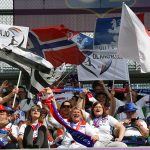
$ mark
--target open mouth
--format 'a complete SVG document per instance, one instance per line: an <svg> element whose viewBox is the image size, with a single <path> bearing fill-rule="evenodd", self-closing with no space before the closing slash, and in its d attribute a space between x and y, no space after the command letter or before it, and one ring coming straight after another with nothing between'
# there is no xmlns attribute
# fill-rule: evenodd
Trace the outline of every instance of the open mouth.
<svg viewBox="0 0 150 150"><path fill-rule="evenodd" d="M73 115L74 118L79 118L79 115L75 115L77 114Z"/></svg>
<svg viewBox="0 0 150 150"><path fill-rule="evenodd" d="M34 113L34 115L37 115L39 113Z"/></svg>
<svg viewBox="0 0 150 150"><path fill-rule="evenodd" d="M101 112L101 111L97 109L97 110L94 111L96 112Z"/></svg>

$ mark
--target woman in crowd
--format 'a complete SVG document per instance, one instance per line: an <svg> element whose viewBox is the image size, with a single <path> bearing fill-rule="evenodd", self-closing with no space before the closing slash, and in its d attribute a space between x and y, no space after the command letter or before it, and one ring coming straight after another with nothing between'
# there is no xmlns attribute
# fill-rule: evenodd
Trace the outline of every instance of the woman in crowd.
<svg viewBox="0 0 150 150"><path fill-rule="evenodd" d="M46 128L43 124L43 120L40 120L41 116L41 107L38 105L33 105L29 111L28 110L27 117L27 122L24 124L22 124L19 130L19 135L18 139L19 143L19 148L48 148L48 133Z"/></svg>
<svg viewBox="0 0 150 150"><path fill-rule="evenodd" d="M120 123L113 117L107 114L107 111L105 110L105 106L104 106L99 102L97 102L93 104L91 112L91 118L89 118L89 124L91 124L95 129L99 136L99 140L100 144L99 147L127 147L127 145L121 142L123 138L125 129L123 125ZM119 132L119 133L117 138L114 138L112 134L113 130L111 129L116 128Z"/></svg>
<svg viewBox="0 0 150 150"><path fill-rule="evenodd" d="M96 135L96 134L92 127L87 123L86 122L83 118L82 112L81 109L75 106L76 107L73 107L70 113L70 116L68 120L67 119L67 124L73 128L81 132L90 136L91 136L92 141L96 144L93 145L95 146L93 147L98 146L97 140L98 142L98 135ZM72 138L71 134L67 131L65 133L64 131L63 139L60 146L57 148L84 148L87 147L77 142Z"/></svg>

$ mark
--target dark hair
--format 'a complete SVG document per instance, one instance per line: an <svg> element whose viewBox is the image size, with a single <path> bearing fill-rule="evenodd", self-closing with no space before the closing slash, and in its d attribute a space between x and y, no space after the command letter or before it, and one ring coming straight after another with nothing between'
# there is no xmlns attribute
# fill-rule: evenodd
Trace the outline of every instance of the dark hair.
<svg viewBox="0 0 150 150"><path fill-rule="evenodd" d="M32 119L31 114L32 108L36 106L39 107L40 110L42 110L40 106L38 105L33 105L29 111L27 113L27 124L28 124L32 123ZM39 119L41 119L41 114L40 112L40 116L38 120L40 121L38 122L43 122Z"/></svg>
<svg viewBox="0 0 150 150"><path fill-rule="evenodd" d="M18 88L20 88L24 89L25 92L26 90L27 89L23 86L18 86Z"/></svg>
<svg viewBox="0 0 150 150"><path fill-rule="evenodd" d="M113 84L113 81L108 81L107 87L112 88Z"/></svg>
<svg viewBox="0 0 150 150"><path fill-rule="evenodd" d="M109 107L110 105L108 95L104 92L99 92L95 95L95 99L98 100L99 95L104 95L106 97L104 105L105 107Z"/></svg>
<svg viewBox="0 0 150 150"><path fill-rule="evenodd" d="M103 95L107 98L105 99L108 99L108 97L106 93L104 92L98 92L97 94L96 92L95 98L97 99L99 95Z"/></svg>
<svg viewBox="0 0 150 150"><path fill-rule="evenodd" d="M106 109L104 105L103 106L100 102L96 102L92 105L91 112L91 118L94 119L95 118L94 109L96 105L100 104L102 106L103 110L102 118L106 117L108 114L106 111Z"/></svg>
<svg viewBox="0 0 150 150"><path fill-rule="evenodd" d="M66 102L70 103L70 108L72 108L72 105L70 101L68 100L65 101L61 104L60 109L63 108L63 107Z"/></svg>
<svg viewBox="0 0 150 150"><path fill-rule="evenodd" d="M100 86L99 81L97 81L97 80L93 82L92 85L92 89L94 90L96 86Z"/></svg>
<svg viewBox="0 0 150 150"><path fill-rule="evenodd" d="M124 81L126 82L123 82L123 89L127 84L129 87L129 82L128 81Z"/></svg>

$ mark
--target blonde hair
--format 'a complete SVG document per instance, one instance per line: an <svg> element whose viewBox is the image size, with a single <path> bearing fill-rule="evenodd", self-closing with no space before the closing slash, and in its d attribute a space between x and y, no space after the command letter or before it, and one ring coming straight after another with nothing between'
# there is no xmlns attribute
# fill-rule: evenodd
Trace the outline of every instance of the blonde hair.
<svg viewBox="0 0 150 150"><path fill-rule="evenodd" d="M72 107L69 118L70 121L71 119L71 113L75 110L79 110L81 113L83 122L84 121L86 121L86 117L85 117L81 108L77 106L73 106L75 107Z"/></svg>

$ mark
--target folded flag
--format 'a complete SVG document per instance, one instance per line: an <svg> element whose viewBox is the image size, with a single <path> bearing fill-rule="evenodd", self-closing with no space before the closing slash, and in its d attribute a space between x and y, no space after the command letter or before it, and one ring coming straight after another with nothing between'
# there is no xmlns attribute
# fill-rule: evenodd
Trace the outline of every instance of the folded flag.
<svg viewBox="0 0 150 150"><path fill-rule="evenodd" d="M53 66L50 62L35 54L31 52L27 51L27 49L21 47L15 46L7 46L7 48L0 49L1 53L5 53L2 55L7 55L7 57L27 66L41 71L46 72L50 72L50 71L53 67Z"/></svg>

